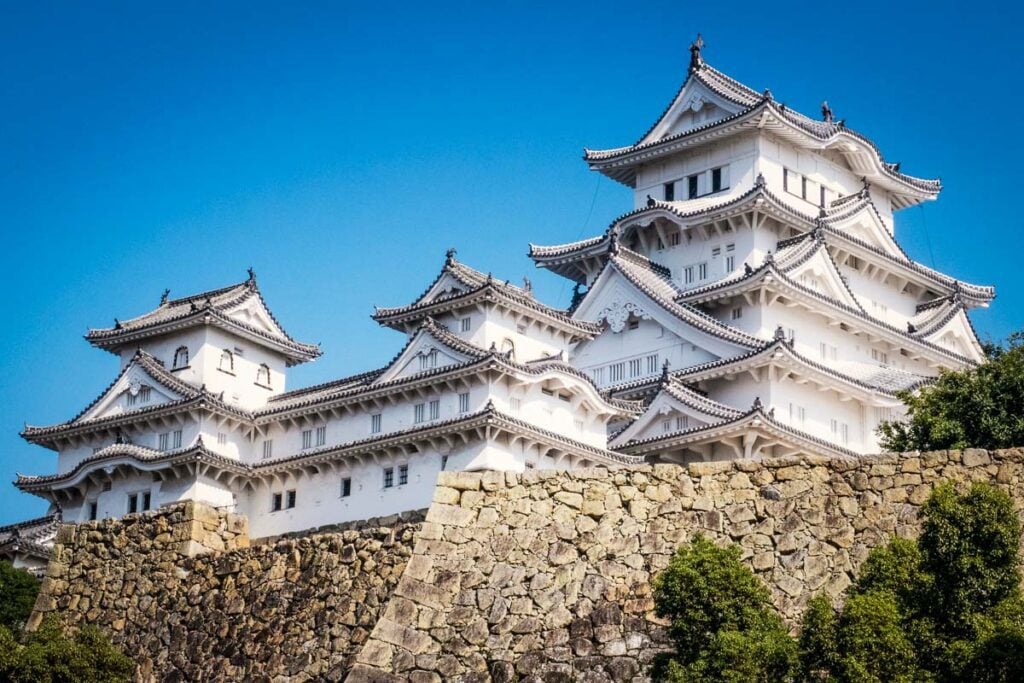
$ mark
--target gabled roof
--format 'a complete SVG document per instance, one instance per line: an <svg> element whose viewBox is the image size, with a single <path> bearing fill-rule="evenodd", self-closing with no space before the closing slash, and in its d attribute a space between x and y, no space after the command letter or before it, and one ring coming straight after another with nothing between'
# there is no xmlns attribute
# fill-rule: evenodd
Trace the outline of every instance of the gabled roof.
<svg viewBox="0 0 1024 683"><path fill-rule="evenodd" d="M170 413L203 406L241 420L251 420L251 414L225 402L223 397L179 379L176 375L168 371L158 359L140 349L115 378L92 402L70 420L50 426L36 426L26 425L21 436L29 442L54 448L56 439L69 434L107 428L118 424L131 422L158 414ZM143 373L155 384L167 390L171 400L103 416L91 416L94 409L122 392L123 380L136 371Z"/></svg>
<svg viewBox="0 0 1024 683"><path fill-rule="evenodd" d="M62 522L62 517L59 510L44 516L0 527L0 557L12 558L20 553L42 560L47 559L51 553L53 540Z"/></svg>
<svg viewBox="0 0 1024 683"><path fill-rule="evenodd" d="M759 348L764 342L703 312L694 306L676 301L680 292L668 276L667 269L634 252L618 245L614 240L604 269L587 292L582 303L577 307L575 315L583 316L588 301L600 295L602 281L615 271L643 295L671 316L700 332L727 342L734 348L744 349Z"/></svg>
<svg viewBox="0 0 1024 683"><path fill-rule="evenodd" d="M637 167L654 159L687 147L699 145L733 132L758 129L767 130L805 148L815 150L836 149L847 158L854 172L867 176L893 193L894 206L899 208L935 198L942 187L938 180L926 180L907 175L899 171L899 165L886 162L875 144L868 138L846 127L843 121L833 121L828 110L824 121L814 120L775 101L769 90L761 94L716 70L703 61L698 50L696 59L692 61L687 77L667 108L640 140L630 146L601 150L585 150L584 158L591 168L631 187L635 187ZM668 134L664 124L670 116L677 115L680 106L694 89L701 90L729 104L724 108L727 115L712 122Z"/></svg>
<svg viewBox="0 0 1024 683"><path fill-rule="evenodd" d="M378 323L406 331L415 328L423 318L483 302L498 303L544 321L577 337L590 338L599 331L587 322L573 319L568 311L548 306L538 301L529 287L520 287L494 279L490 274L486 274L456 260L454 250L449 250L442 270L427 289L411 304L399 307L377 308L372 317Z"/></svg>
<svg viewBox="0 0 1024 683"><path fill-rule="evenodd" d="M90 329L85 337L93 346L117 353L120 348L147 338L199 325L213 325L222 327L280 353L286 357L290 365L316 359L321 353L318 346L298 342L288 335L273 315L259 291L253 271L249 269L249 279L241 283L177 299L169 299L166 291L157 308L143 315L124 321L115 319L114 327Z"/></svg>

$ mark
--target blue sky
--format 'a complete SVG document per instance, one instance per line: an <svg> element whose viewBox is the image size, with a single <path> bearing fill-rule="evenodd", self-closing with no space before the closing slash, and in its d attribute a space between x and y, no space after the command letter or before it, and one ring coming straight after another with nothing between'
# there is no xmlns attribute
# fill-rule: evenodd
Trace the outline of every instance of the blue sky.
<svg viewBox="0 0 1024 683"><path fill-rule="evenodd" d="M22 423L49 424L70 418L101 392L117 372L117 359L84 343L84 330L152 309L166 287L177 296L242 280L252 265L274 312L296 338L323 344L324 358L295 370L289 384L295 387L378 366L390 358L403 339L369 320L373 305L403 305L420 293L442 264L446 247L457 246L460 259L514 281L529 273L541 298L564 305L570 291L556 276L536 271L525 255L528 242L557 243L596 233L631 206L628 190L585 169L580 150L630 144L658 116L685 76L690 41L702 31L707 61L758 90L769 86L778 100L814 116L822 99L911 174L944 179L940 201L897 214L897 236L916 259L970 281L998 287L994 306L973 316L981 335L998 340L1021 325L1024 299L1019 250L1020 137L1012 127L1022 104L1016 9L976 2L822 4L788 15L771 3L479 3L376 3L5 3L0 28L0 138L1 314L0 480L54 470L55 454L19 440ZM0 483L0 524L43 513L46 503Z"/></svg>

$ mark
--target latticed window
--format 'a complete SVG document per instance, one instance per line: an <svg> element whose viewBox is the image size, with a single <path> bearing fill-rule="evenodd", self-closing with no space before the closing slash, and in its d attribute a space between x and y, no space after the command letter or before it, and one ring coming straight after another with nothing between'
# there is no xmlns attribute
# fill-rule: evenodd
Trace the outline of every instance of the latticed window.
<svg viewBox="0 0 1024 683"><path fill-rule="evenodd" d="M234 372L234 354L229 349L224 349L221 354L219 365L219 369L226 372Z"/></svg>
<svg viewBox="0 0 1024 683"><path fill-rule="evenodd" d="M265 364L261 364L257 370L256 379L256 384L269 388L270 386L270 370L269 366Z"/></svg>
<svg viewBox="0 0 1024 683"><path fill-rule="evenodd" d="M409 469L408 465L403 464L399 466L399 474L398 485L404 485L408 483L408 477Z"/></svg>
<svg viewBox="0 0 1024 683"><path fill-rule="evenodd" d="M187 347L181 345L175 352L172 368L183 368L189 365L189 352Z"/></svg>

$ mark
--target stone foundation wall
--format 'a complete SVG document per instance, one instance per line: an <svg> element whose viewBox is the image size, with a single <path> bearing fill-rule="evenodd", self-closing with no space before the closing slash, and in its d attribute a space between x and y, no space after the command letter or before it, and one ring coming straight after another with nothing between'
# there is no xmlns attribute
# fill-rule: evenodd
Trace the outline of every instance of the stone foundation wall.
<svg viewBox="0 0 1024 683"><path fill-rule="evenodd" d="M986 480L1006 486L1020 506L1024 503L1024 452L969 450L845 460L799 457L763 462L704 463L687 466L659 465L627 469L513 473L443 473L413 555L389 604L360 653L348 681L568 681L643 681L646 665L665 645L664 629L652 615L651 578L665 567L675 548L698 531L723 542L738 542L751 565L770 588L776 605L793 625L810 597L820 591L839 599L870 549L894 535L911 537L919 531L918 510L938 481Z"/></svg>
<svg viewBox="0 0 1024 683"><path fill-rule="evenodd" d="M192 503L121 519L63 527L33 615L34 624L53 611L68 625L91 623L101 626L138 665L137 679L166 681L306 680L341 680L347 671L352 657L370 633L405 567L418 526L396 519L392 527L351 528L249 546L246 519Z"/></svg>

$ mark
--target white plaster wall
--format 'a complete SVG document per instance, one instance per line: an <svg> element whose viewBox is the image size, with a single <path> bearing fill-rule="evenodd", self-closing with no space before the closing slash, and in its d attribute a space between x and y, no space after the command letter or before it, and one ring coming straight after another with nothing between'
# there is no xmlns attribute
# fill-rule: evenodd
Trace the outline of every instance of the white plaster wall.
<svg viewBox="0 0 1024 683"><path fill-rule="evenodd" d="M696 149L686 150L672 156L641 167L637 170L637 180L634 195L634 208L640 208L646 205L648 194L657 199L664 199L664 183L679 181L675 188L675 200L685 200L687 196L686 180L689 176L720 167L727 167L729 194L740 194L753 186L756 175L754 162L756 158L755 135L749 134L734 137L726 140L702 146ZM710 192L711 187L699 187L699 193L704 195Z"/></svg>

